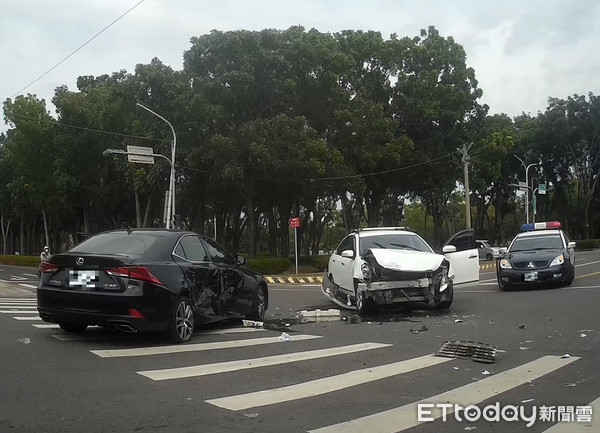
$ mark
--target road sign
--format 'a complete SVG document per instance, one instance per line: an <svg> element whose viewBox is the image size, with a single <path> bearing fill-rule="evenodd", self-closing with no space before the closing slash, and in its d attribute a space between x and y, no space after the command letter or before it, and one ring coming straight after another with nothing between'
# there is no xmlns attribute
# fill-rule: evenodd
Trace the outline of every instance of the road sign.
<svg viewBox="0 0 600 433"><path fill-rule="evenodd" d="M153 155L153 150L151 147L131 146L127 146L128 160L130 162L137 163L150 164L154 164L154 157L149 155Z"/></svg>
<svg viewBox="0 0 600 433"><path fill-rule="evenodd" d="M538 187L538 194L543 195L547 194L546 193L546 185L545 183L543 184L539 184Z"/></svg>
<svg viewBox="0 0 600 433"><path fill-rule="evenodd" d="M300 227L300 217L293 217L289 219L289 224L291 228L296 228Z"/></svg>

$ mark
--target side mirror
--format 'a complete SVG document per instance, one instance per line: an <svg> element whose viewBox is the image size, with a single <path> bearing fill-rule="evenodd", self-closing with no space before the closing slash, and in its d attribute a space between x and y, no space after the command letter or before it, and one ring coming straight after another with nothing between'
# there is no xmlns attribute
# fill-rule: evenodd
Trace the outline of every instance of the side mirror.
<svg viewBox="0 0 600 433"><path fill-rule="evenodd" d="M237 255L236 261L237 261L238 266L241 266L245 264L246 263L246 259L245 257L241 255Z"/></svg>
<svg viewBox="0 0 600 433"><path fill-rule="evenodd" d="M342 250L341 256L347 258L354 258L354 254L355 255L353 250L344 250L343 252Z"/></svg>
<svg viewBox="0 0 600 433"><path fill-rule="evenodd" d="M575 248L576 246L576 242L574 241L570 241L567 246L569 248Z"/></svg>
<svg viewBox="0 0 600 433"><path fill-rule="evenodd" d="M456 246L452 245L445 245L442 250L442 252L443 254L456 252L457 250Z"/></svg>

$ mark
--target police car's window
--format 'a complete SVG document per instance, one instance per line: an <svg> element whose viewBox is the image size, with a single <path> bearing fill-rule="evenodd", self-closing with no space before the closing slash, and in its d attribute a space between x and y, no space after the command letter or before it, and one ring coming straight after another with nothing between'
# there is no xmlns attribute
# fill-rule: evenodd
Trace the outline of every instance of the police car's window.
<svg viewBox="0 0 600 433"><path fill-rule="evenodd" d="M553 235L525 236L517 237L513 243L510 250L511 252L531 250L556 249L560 249L563 248L563 242L561 236L558 234L551 234Z"/></svg>

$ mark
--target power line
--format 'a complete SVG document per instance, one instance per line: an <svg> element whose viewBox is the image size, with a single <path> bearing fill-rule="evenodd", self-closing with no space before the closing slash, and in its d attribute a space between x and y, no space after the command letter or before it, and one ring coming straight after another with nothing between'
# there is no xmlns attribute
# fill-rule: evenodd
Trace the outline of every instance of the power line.
<svg viewBox="0 0 600 433"><path fill-rule="evenodd" d="M13 98L38 81L55 69L84 47L109 28L133 10L138 6L146 0L141 0L126 11L97 33L76 49L56 64L30 83L12 95L11 98Z"/></svg>
<svg viewBox="0 0 600 433"><path fill-rule="evenodd" d="M315 177L295 178L298 180L312 181L321 180L340 180L356 178L360 178L396 172L413 168L423 165L431 164L447 158L453 156L453 153L449 153L433 159L393 169L376 172L361 174L343 176L323 177ZM176 167L186 170L208 174L216 175L221 173L214 172L176 164ZM233 176L233 178L240 179L265 180L281 180L280 176L276 178L266 177Z"/></svg>
<svg viewBox="0 0 600 433"><path fill-rule="evenodd" d="M114 132L103 130L84 127L78 126L62 123L53 119L54 118L48 118L47 121L61 127L69 128L103 134L122 137L125 138L130 138L141 139L150 141L167 142L171 141L168 139L163 139L136 135L121 133ZM13 117L25 119L30 120L39 121L39 118L21 115L13 114Z"/></svg>

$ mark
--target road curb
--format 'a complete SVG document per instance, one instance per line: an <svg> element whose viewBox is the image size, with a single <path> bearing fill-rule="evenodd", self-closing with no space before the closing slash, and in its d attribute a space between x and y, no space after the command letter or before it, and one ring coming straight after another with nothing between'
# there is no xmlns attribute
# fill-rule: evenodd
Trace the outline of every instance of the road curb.
<svg viewBox="0 0 600 433"><path fill-rule="evenodd" d="M309 284L322 283L324 277L320 276L300 276L265 276L265 278L269 284ZM480 264L480 270L493 269L497 268L495 263L487 263L485 264Z"/></svg>

